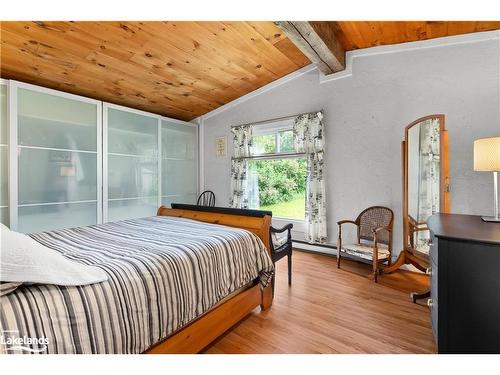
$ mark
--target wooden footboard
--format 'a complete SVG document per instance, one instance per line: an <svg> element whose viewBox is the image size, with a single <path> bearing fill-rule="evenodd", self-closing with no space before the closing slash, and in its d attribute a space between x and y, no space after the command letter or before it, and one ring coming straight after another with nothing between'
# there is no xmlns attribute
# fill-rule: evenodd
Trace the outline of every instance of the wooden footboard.
<svg viewBox="0 0 500 375"><path fill-rule="evenodd" d="M245 210L235 209L234 210L225 208L218 212L216 207L210 209L212 211L198 211L193 208L197 207L192 205L193 209L178 209L162 206L158 209L157 216L169 216L186 218L209 223L218 224L245 229L257 235L262 241L270 253L270 234L271 216L263 214L262 216L247 216L243 214ZM187 207L190 205L182 205ZM254 210L251 212L259 212Z"/></svg>
<svg viewBox="0 0 500 375"><path fill-rule="evenodd" d="M214 340L223 334L260 305L261 309L265 310L271 307L273 298L272 285L262 289L257 280L253 286L237 294L192 322L166 339L154 345L143 353L150 354L181 354L198 353ZM158 215L187 218L204 222L241 228L255 233L263 242L266 247L270 252L269 240L270 241L269 229L271 222L271 216L264 214L260 216L245 216L243 210L236 210L232 213L228 213L229 209L224 209L225 213L217 212L198 211L194 209L174 209L161 206L158 210Z"/></svg>

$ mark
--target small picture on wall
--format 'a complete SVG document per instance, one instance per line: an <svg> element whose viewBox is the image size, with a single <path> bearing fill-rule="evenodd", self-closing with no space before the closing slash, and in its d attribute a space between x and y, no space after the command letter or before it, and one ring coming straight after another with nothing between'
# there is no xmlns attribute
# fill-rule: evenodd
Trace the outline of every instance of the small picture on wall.
<svg viewBox="0 0 500 375"><path fill-rule="evenodd" d="M226 152L227 136L224 136L216 138L216 157L224 157L226 156Z"/></svg>

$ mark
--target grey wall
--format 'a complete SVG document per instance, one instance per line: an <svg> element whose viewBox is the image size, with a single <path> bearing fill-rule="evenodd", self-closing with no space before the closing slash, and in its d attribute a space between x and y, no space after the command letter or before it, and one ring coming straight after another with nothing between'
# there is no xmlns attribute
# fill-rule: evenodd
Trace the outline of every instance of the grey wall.
<svg viewBox="0 0 500 375"><path fill-rule="evenodd" d="M204 120L203 128L205 188L214 190L219 205L228 205L230 190L230 160L231 148L230 126L321 109L325 111L325 130L327 145L327 187L329 240L334 244L337 233L336 221L343 218L354 218L364 207L377 204L390 206L396 214L394 238L396 252L400 250L402 233L401 214L402 208L400 147L404 127L418 117L435 113L444 113L449 134L450 153L451 207L453 213L492 214L492 174L473 171L473 142L475 138L500 135L500 43L498 39L471 43L354 58L352 76L320 84L317 70L311 72ZM227 158L215 158L215 137L228 135L229 150Z"/></svg>

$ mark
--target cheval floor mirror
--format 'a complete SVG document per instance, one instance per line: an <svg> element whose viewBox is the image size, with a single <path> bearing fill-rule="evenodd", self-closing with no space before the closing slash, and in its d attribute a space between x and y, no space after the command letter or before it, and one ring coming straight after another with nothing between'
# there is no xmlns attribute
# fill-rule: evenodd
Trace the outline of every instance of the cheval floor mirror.
<svg viewBox="0 0 500 375"><path fill-rule="evenodd" d="M419 118L407 126L404 131L404 138L401 149L402 153L403 221L403 249L398 258L394 263L384 269L382 273L390 273L395 271L405 264L410 264L423 272L428 272L429 264L429 253L431 242L431 237L426 222L431 215L438 212L445 213L449 212L450 202L449 168L448 157L448 134L445 128L445 117L442 113ZM411 294L413 302L420 298L429 298L429 291L421 293L415 292Z"/></svg>

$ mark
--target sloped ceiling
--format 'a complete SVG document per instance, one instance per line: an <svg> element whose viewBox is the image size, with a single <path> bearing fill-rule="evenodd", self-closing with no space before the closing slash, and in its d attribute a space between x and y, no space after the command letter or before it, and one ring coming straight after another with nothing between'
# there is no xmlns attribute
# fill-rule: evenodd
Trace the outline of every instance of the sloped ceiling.
<svg viewBox="0 0 500 375"><path fill-rule="evenodd" d="M273 22L61 22L44 22L2 22L0 28L0 75L7 79L14 79L185 120L193 119L311 63ZM500 22L388 21L320 21L333 29L335 36L346 51L361 48L420 40L500 28Z"/></svg>

